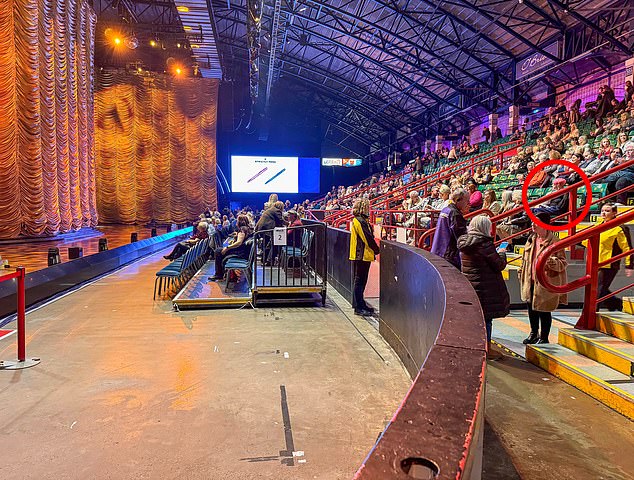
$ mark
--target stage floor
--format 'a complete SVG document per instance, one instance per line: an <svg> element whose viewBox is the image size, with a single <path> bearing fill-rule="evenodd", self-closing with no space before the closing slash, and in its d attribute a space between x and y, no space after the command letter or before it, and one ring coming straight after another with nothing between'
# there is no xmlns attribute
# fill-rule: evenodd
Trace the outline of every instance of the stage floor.
<svg viewBox="0 0 634 480"><path fill-rule="evenodd" d="M104 237L108 239L108 248L112 249L130 243L131 233L137 232L139 240L151 237L151 229L142 226L126 225L105 225L94 228L83 228L79 231L42 239L20 240L13 243L6 241L0 242L0 258L8 260L11 269L20 266L25 266L27 274L47 267L47 253L49 248L59 247L62 262L69 261L67 248L77 246L83 248L83 256L91 255L98 252L99 240ZM156 231L159 235L166 232L164 227Z"/></svg>

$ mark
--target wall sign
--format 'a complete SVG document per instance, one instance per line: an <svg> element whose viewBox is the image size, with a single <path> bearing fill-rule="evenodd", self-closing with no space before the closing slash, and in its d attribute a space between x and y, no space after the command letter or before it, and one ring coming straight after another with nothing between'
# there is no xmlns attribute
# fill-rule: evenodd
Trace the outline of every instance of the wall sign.
<svg viewBox="0 0 634 480"><path fill-rule="evenodd" d="M517 62L516 71L516 78L519 79L526 77L556 63L555 61L539 52L535 52L527 57ZM557 41L543 48L544 51L556 57L559 57L559 42Z"/></svg>

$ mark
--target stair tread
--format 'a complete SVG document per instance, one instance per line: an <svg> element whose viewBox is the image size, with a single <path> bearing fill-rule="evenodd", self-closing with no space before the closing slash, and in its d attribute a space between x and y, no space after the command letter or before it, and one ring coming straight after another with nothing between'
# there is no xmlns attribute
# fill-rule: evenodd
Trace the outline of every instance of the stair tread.
<svg viewBox="0 0 634 480"><path fill-rule="evenodd" d="M625 312L611 312L607 313L601 312L600 315L623 324L634 325L634 316L631 315Z"/></svg>
<svg viewBox="0 0 634 480"><path fill-rule="evenodd" d="M605 334L601 332L592 330L585 330L570 328L560 329L559 332L573 336L582 339L595 345L607 349L620 356L634 362L634 344L625 341L610 335Z"/></svg>
<svg viewBox="0 0 634 480"><path fill-rule="evenodd" d="M634 400L634 378L624 374L580 354L561 345L552 343L550 344L530 345L529 348L533 349L555 360L566 364L587 377L593 377L609 385L609 387L620 391Z"/></svg>

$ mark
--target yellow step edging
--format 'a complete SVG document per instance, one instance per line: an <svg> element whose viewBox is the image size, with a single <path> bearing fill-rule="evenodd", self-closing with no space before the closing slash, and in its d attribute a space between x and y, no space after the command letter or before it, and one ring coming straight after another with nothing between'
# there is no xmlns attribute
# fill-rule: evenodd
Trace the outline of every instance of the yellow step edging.
<svg viewBox="0 0 634 480"><path fill-rule="evenodd" d="M547 371L565 382L586 393L599 401L630 419L634 421L634 396L631 395L586 372L580 370L566 362L560 359L555 358L540 350L535 346L531 345L527 345L526 352L526 359L531 363Z"/></svg>
<svg viewBox="0 0 634 480"><path fill-rule="evenodd" d="M565 347L613 369L625 375L632 376L634 367L633 360L627 355L608 346L600 344L600 342L595 342L581 335L574 329L559 329L558 338L558 343Z"/></svg>
<svg viewBox="0 0 634 480"><path fill-rule="evenodd" d="M634 298L630 297L624 297L623 300L623 312L632 315L634 315Z"/></svg>
<svg viewBox="0 0 634 480"><path fill-rule="evenodd" d="M597 314L597 330L630 343L634 343L634 324L623 322L620 319L611 317L607 314Z"/></svg>

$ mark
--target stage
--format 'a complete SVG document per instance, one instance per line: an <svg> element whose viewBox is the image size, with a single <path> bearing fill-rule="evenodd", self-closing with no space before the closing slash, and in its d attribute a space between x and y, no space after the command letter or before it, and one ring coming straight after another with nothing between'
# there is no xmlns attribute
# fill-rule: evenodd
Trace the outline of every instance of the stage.
<svg viewBox="0 0 634 480"><path fill-rule="evenodd" d="M49 248L58 247L62 264L69 261L68 252L68 247L82 247L84 257L97 253L99 249L99 239L107 238L109 250L131 243L131 234L136 232L138 241L151 237L151 228L138 225L102 225L95 228L83 228L75 232L57 235L52 237L9 240L0 240L0 256L2 260L8 260L8 269L13 269L18 266L25 266L27 274L48 267L47 254ZM157 235L166 234L166 227L157 228Z"/></svg>

